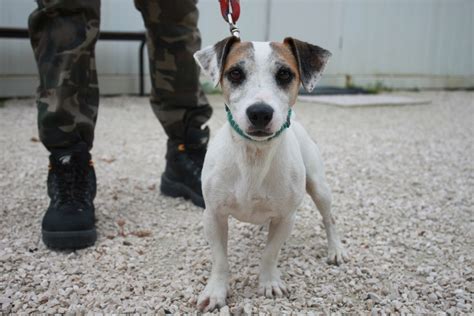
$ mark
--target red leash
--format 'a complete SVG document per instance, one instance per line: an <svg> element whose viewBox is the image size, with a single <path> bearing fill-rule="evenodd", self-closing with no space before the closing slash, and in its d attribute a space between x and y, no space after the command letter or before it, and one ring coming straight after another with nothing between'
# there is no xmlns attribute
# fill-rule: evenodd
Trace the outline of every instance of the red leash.
<svg viewBox="0 0 474 316"><path fill-rule="evenodd" d="M239 18L240 16L240 0L219 0L220 5L221 13L225 21L229 24L230 28L230 31L233 36L240 37L240 32L236 25L235 24Z"/></svg>
<svg viewBox="0 0 474 316"><path fill-rule="evenodd" d="M228 16L230 13L231 15L233 24L234 23L236 23L240 16L240 1L238 0L219 0L220 3L221 13L225 21L229 23Z"/></svg>

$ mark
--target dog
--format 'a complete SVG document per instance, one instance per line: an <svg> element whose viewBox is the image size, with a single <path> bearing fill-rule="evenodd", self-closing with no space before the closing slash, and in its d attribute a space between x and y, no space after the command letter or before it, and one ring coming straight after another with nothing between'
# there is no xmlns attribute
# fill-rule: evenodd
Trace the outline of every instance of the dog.
<svg viewBox="0 0 474 316"><path fill-rule="evenodd" d="M227 298L229 270L227 257L228 219L230 215L241 221L257 224L268 224L268 240L262 255L259 278L259 294L271 298L287 295L287 289L280 277L280 273L277 267L277 259L280 249L291 233L295 218L296 210L302 202L306 191L311 196L323 218L328 242L328 263L340 264L349 259L339 238L331 211L331 192L326 182L320 151L302 126L294 119L293 109L301 83L307 91L312 91L321 75L331 53L323 48L292 38L285 38L283 42L243 42L235 37L229 37L194 54L195 60L216 86L221 85L226 107L228 121L217 133L208 148L202 171L202 188L206 207L203 215L204 231L212 252L212 270L207 285L196 302L200 311L208 311L224 306Z"/></svg>

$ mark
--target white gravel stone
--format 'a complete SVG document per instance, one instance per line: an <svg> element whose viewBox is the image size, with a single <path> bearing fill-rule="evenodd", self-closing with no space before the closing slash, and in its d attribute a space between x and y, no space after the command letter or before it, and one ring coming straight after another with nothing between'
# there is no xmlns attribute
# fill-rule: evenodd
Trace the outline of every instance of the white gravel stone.
<svg viewBox="0 0 474 316"><path fill-rule="evenodd" d="M351 256L350 261L338 268L326 264L327 243L320 215L308 197L300 207L293 233L281 251L279 265L290 292L290 296L271 300L257 295L258 266L267 233L261 227L229 220L229 260L232 277L227 307L215 312L223 315L264 314L391 314L473 314L473 218L474 94L469 92L394 93L433 101L427 105L392 107L342 108L299 102L294 107L297 116L320 146L333 196L333 209L343 242ZM40 240L41 219L48 202L46 194L47 154L41 144L30 139L37 136L35 107L32 99L10 100L0 107L0 191L0 314L67 313L73 314L98 313L196 314L196 300L209 276L211 265L210 253L202 227L202 210L181 199L172 199L159 195L159 183L164 164L166 137L149 107L147 98L116 97L102 99L93 153L98 180L98 194L95 201L99 239L94 247L74 252L56 252L48 250ZM211 96L215 114L209 125L214 132L226 120L222 97ZM119 233L118 220L123 220L123 237Z"/></svg>
<svg viewBox="0 0 474 316"><path fill-rule="evenodd" d="M438 298L436 294L432 293L428 295L428 302L433 303L437 302Z"/></svg>

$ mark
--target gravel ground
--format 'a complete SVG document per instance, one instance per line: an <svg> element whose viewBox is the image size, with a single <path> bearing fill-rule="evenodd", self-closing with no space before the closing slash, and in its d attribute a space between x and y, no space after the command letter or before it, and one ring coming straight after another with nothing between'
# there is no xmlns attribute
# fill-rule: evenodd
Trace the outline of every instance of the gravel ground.
<svg viewBox="0 0 474 316"><path fill-rule="evenodd" d="M326 239L320 216L308 197L298 211L298 218L292 236L282 249L280 264L284 279L291 292L290 297L272 300L257 296L257 267L265 238L261 227L231 220L229 248L231 273L229 305L221 310L221 314L234 313L346 312L473 313L473 282L474 94L466 92L423 92L403 95L433 99L433 104L427 105L347 109L299 102L296 106L297 116L319 143L327 169L328 180L333 190L334 209L343 241L351 256L351 262L339 267L326 265ZM201 210L180 199L165 198L159 194L159 178L164 166L165 137L145 98L131 97L102 98L95 146L93 151L98 179L97 211L99 238L95 247L74 252L56 252L46 249L40 238L41 217L48 202L46 197L47 153L37 139L36 112L31 100L11 100L0 107L0 144L2 151L0 170L0 306L2 312L28 313L35 311L51 313L102 311L119 313L128 312L174 313L195 312L195 302L210 273L210 251L203 237ZM215 113L210 125L215 130L225 119L221 97L212 97Z"/></svg>

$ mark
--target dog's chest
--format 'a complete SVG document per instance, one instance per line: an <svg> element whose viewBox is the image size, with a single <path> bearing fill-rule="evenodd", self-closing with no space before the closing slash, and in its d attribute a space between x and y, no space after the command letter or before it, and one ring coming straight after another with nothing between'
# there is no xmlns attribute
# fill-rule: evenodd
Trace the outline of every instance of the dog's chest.
<svg viewBox="0 0 474 316"><path fill-rule="evenodd" d="M287 166L287 169L271 168L265 178L259 179L248 169L249 174L244 173L237 177L235 180L232 192L227 196L226 200L231 215L241 221L257 224L262 224L274 218L281 218L293 213L302 201L305 193L305 175L304 168L297 166Z"/></svg>

